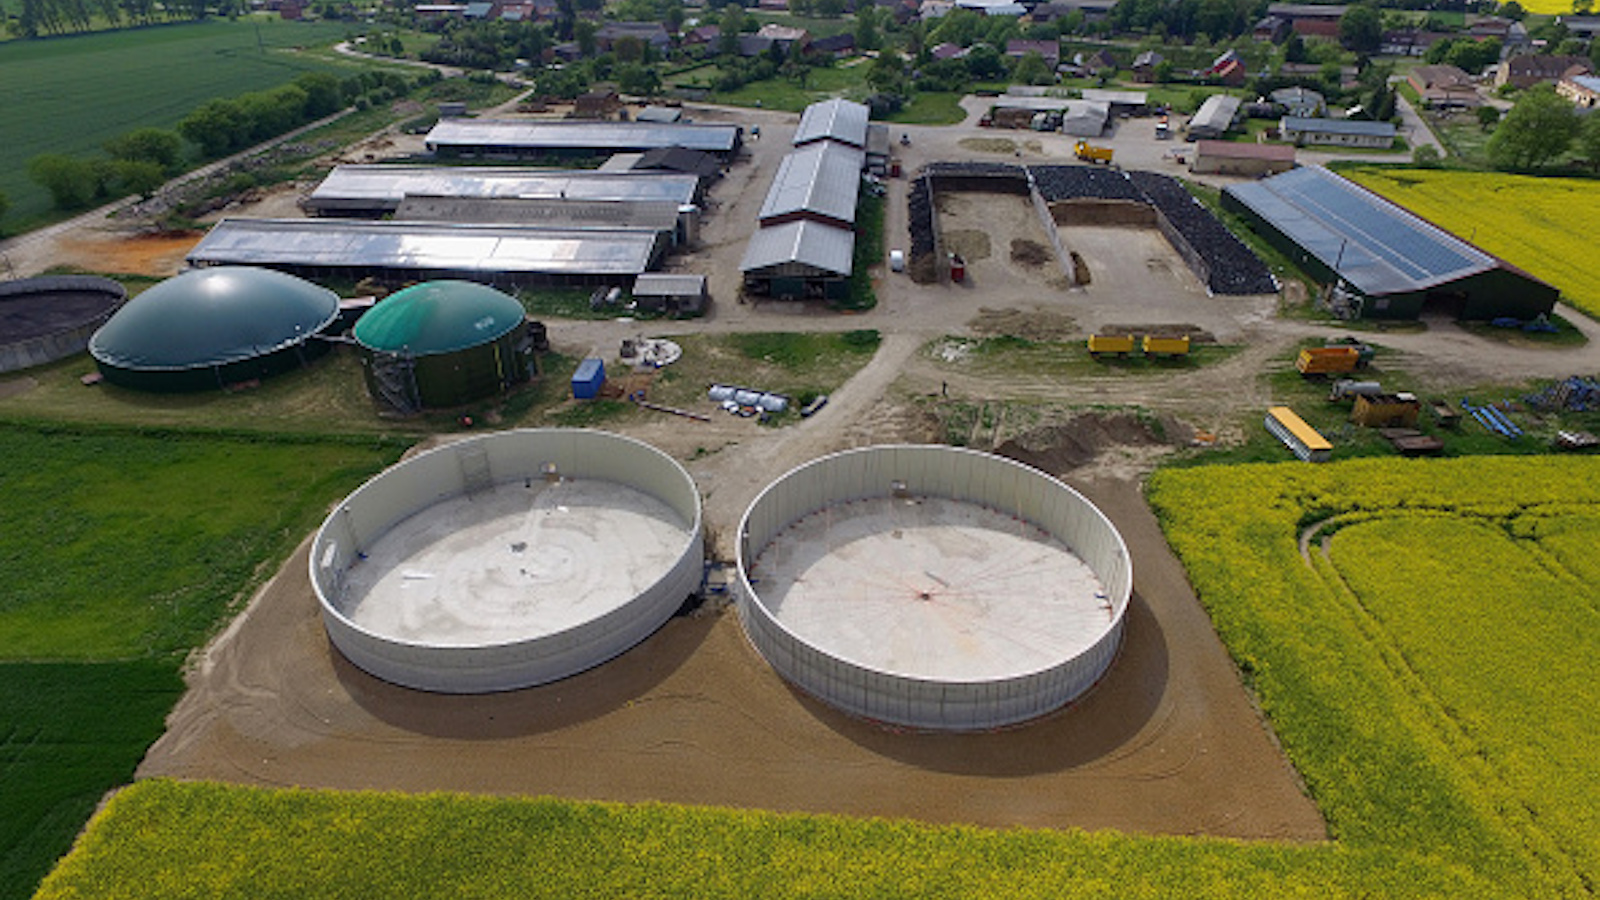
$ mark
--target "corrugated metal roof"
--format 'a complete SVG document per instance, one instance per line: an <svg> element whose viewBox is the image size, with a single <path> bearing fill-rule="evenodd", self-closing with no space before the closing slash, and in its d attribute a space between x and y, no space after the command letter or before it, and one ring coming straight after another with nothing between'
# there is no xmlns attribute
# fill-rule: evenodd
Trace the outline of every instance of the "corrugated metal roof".
<svg viewBox="0 0 1600 900"><path fill-rule="evenodd" d="M1385 137L1391 138L1397 133L1393 123L1344 119L1298 117L1284 116L1281 122L1281 129L1288 133L1303 132Z"/></svg>
<svg viewBox="0 0 1600 900"><path fill-rule="evenodd" d="M1144 91L1118 90L1084 88L1082 92L1082 98L1087 101L1095 101L1118 105L1141 106L1148 105L1148 93Z"/></svg>
<svg viewBox="0 0 1600 900"><path fill-rule="evenodd" d="M1207 98L1191 119L1188 127L1192 130L1198 128L1215 130L1218 134L1230 128L1242 102L1240 98L1217 93Z"/></svg>
<svg viewBox="0 0 1600 900"><path fill-rule="evenodd" d="M864 152L832 141L821 141L800 148L786 155L781 162L757 218L764 222L776 217L802 212L810 212L844 223L854 224Z"/></svg>
<svg viewBox="0 0 1600 900"><path fill-rule="evenodd" d="M647 273L637 276L632 293L636 296L696 296L704 293L707 279L705 275L656 273Z"/></svg>
<svg viewBox="0 0 1600 900"><path fill-rule="evenodd" d="M396 213L397 220L427 222L459 222L481 224L517 224L559 228L621 230L676 231L679 205L670 201L556 200L540 198L470 198L407 196Z"/></svg>
<svg viewBox="0 0 1600 900"><path fill-rule="evenodd" d="M376 222L328 219L223 219L189 252L188 261L199 264L229 263L323 267L426 269L486 273L636 275L646 270L656 254L657 234L637 231L579 231L505 225L470 225L394 221Z"/></svg>
<svg viewBox="0 0 1600 900"><path fill-rule="evenodd" d="M1265 180L1228 186L1224 191L1257 214L1363 293L1372 296L1420 291L1498 267L1497 259L1375 194L1323 168L1310 165Z"/></svg>
<svg viewBox="0 0 1600 900"><path fill-rule="evenodd" d="M751 237L741 264L741 271L748 273L792 263L798 263L843 276L851 275L853 266L854 233L848 230L808 220L800 220L757 230Z"/></svg>
<svg viewBox="0 0 1600 900"><path fill-rule="evenodd" d="M740 145L739 126L727 124L623 122L548 121L536 120L520 121L481 119L448 119L439 121L428 134L425 144L431 149L441 147L511 147L529 150L576 150L589 149L623 151L675 146L726 154Z"/></svg>
<svg viewBox="0 0 1600 900"><path fill-rule="evenodd" d="M811 104L805 108L793 141L796 146L823 139L833 139L860 148L866 147L869 110L866 105L841 99L833 99Z"/></svg>
<svg viewBox="0 0 1600 900"><path fill-rule="evenodd" d="M495 167L452 167L377 165L337 166L314 191L306 204L314 209L365 208L397 208L404 196L555 198L590 200L657 200L683 204L693 203L699 183L695 175L651 172L612 173L583 170Z"/></svg>

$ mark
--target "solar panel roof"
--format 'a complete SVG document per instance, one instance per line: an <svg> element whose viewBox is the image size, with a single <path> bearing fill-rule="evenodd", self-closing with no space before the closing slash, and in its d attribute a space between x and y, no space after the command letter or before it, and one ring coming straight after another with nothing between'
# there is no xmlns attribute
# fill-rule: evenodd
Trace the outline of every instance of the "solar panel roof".
<svg viewBox="0 0 1600 900"><path fill-rule="evenodd" d="M758 216L761 221L799 212L811 212L847 224L854 224L860 183L860 174L864 157L863 151L830 141L822 141L804 146L786 155L781 162Z"/></svg>
<svg viewBox="0 0 1600 900"><path fill-rule="evenodd" d="M1261 181L1228 186L1224 191L1267 221L1357 289L1370 296L1422 290L1498 267L1497 259L1386 200L1319 166L1304 167Z"/></svg>
<svg viewBox="0 0 1600 900"><path fill-rule="evenodd" d="M529 149L576 150L588 149L611 150L640 150L674 146L726 154L738 146L740 127L729 124L557 121L470 119L442 119L430 131L424 142L430 149L443 146L464 147L513 147Z"/></svg>
<svg viewBox="0 0 1600 900"><path fill-rule="evenodd" d="M585 200L643 200L669 201L680 205L693 203L698 185L698 177L688 174L649 172L616 173L581 170L498 167L448 167L381 165L349 165L336 167L313 192L307 203L312 208L333 209L359 207L395 209L406 195L475 198L504 197Z"/></svg>
<svg viewBox="0 0 1600 900"><path fill-rule="evenodd" d="M424 269L488 273L637 275L647 269L657 253L657 234L639 231L568 230L508 225L471 225L393 221L376 222L329 219L223 219L188 254L190 263L320 267Z"/></svg>
<svg viewBox="0 0 1600 900"><path fill-rule="evenodd" d="M846 229L807 220L801 220L758 229L751 237L741 264L741 272L750 272L791 263L797 263L843 276L851 275L853 266L854 233Z"/></svg>

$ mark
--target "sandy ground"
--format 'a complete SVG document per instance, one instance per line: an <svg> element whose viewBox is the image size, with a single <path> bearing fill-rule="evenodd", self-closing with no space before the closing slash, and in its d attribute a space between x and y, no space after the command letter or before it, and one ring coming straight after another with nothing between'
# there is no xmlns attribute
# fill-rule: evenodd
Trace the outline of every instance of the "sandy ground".
<svg viewBox="0 0 1600 900"><path fill-rule="evenodd" d="M1011 826L1114 828L1139 832L1301 840L1325 838L1323 822L1270 738L1134 485L1116 480L1079 483L1128 536L1138 577L1123 650L1104 681L1078 705L1024 727L984 735L903 734L849 718L789 688L748 645L731 610L708 610L675 619L641 645L601 667L551 686L479 697L448 697L395 688L354 668L328 646L307 578L305 544L205 658L163 736L138 772L140 777L170 776L277 785L534 794L625 801L652 800Z"/></svg>

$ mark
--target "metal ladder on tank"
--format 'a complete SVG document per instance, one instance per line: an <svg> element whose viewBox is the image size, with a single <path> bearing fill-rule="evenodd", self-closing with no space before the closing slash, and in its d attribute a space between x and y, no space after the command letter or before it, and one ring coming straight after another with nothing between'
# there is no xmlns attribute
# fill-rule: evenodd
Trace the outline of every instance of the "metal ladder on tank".
<svg viewBox="0 0 1600 900"><path fill-rule="evenodd" d="M417 395L413 360L396 354L378 353L373 355L371 366L374 384L377 388L381 400L401 415L410 415L420 410L420 401Z"/></svg>

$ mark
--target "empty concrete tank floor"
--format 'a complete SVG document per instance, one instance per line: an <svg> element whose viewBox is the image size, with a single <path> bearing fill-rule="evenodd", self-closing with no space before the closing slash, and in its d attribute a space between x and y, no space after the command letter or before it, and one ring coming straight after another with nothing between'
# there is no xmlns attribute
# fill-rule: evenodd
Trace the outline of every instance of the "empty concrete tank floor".
<svg viewBox="0 0 1600 900"><path fill-rule="evenodd" d="M588 479L565 479L553 485L539 479L501 484L489 490L451 498L401 521L366 550L367 558L348 570L340 610L359 627L388 638L444 646L504 643L538 637L581 625L629 602L675 564L688 538L689 525L663 502L639 490L615 483Z"/></svg>
<svg viewBox="0 0 1600 900"><path fill-rule="evenodd" d="M1106 633L1113 617L1098 578L1071 550L1039 528L976 504L936 497L880 498L838 504L808 515L776 535L758 555L752 574L762 602L790 632L825 652L871 669L903 676L948 680L984 680L1020 675L1054 666L1081 653Z"/></svg>

